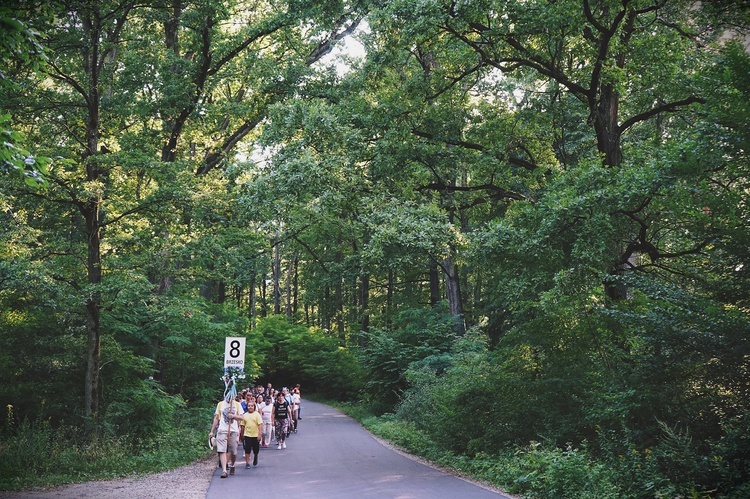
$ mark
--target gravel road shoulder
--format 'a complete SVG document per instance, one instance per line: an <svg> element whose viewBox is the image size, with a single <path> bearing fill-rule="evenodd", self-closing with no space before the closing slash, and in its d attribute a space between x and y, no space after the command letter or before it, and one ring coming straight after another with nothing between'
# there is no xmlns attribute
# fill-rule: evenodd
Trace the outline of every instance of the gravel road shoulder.
<svg viewBox="0 0 750 499"><path fill-rule="evenodd" d="M0 492L0 498L17 499L61 499L65 498L88 499L122 499L126 498L151 499L162 499L166 497L173 499L204 499L217 463L216 457L213 455L198 462L171 470L142 476L112 480L87 482L67 485L50 489L19 492Z"/></svg>

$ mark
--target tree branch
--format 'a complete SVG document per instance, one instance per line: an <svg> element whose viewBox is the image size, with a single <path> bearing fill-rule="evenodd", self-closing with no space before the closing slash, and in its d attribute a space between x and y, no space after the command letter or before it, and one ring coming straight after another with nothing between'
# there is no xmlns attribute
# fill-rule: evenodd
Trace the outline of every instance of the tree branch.
<svg viewBox="0 0 750 499"><path fill-rule="evenodd" d="M306 65L309 66L313 64L332 51L335 42L344 38L354 32L361 22L363 17L357 17L351 21L351 23L342 30L338 32L336 30L344 26L349 17L344 13L336 22L336 29L333 30L326 39L319 44L306 58Z"/></svg>
<svg viewBox="0 0 750 499"><path fill-rule="evenodd" d="M521 58L496 58L487 53L480 43L470 39L449 25L444 25L443 29L465 43L481 56L482 62L504 72L510 72L521 67L528 67L537 71L541 74L553 79L570 90L576 96L588 96L591 91L569 79L564 73L540 57L535 55L510 34L503 35L504 41L525 56ZM471 25L481 37L491 28L477 23L472 23Z"/></svg>
<svg viewBox="0 0 750 499"><path fill-rule="evenodd" d="M59 275L55 274L51 274L50 276L53 280L66 283L73 287L75 290L80 292L82 288L81 287L78 283L71 279L65 278Z"/></svg>
<svg viewBox="0 0 750 499"><path fill-rule="evenodd" d="M251 44L256 41L277 31L285 26L289 26L293 24L284 22L285 15L280 15L265 23L262 27L258 27L257 32L253 33L241 43L239 44L213 65L207 72L207 76L212 76L218 73L224 65L225 65L236 57Z"/></svg>
<svg viewBox="0 0 750 499"><path fill-rule="evenodd" d="M432 134L415 129L411 129L411 133L416 136L430 140L436 140L442 143L482 152L488 152L484 145L461 140L452 140L439 138ZM498 159L502 161L506 161L514 165L519 166L530 171L536 170L539 167L532 161L528 161L520 158L498 154ZM522 146L521 149L528 154L528 150Z"/></svg>
<svg viewBox="0 0 750 499"><path fill-rule="evenodd" d="M118 5L111 13L113 16L119 9L124 9L124 11L115 24L115 29L107 35L107 41L111 44L103 50L101 52L97 65L100 70L103 66L105 61L109 55L114 49L115 44L116 44L125 25L125 21L129 13L135 5L135 0L134 0ZM109 15L103 17L103 19L107 19Z"/></svg>
<svg viewBox="0 0 750 499"><path fill-rule="evenodd" d="M634 116L627 120L621 125L618 128L618 133L622 133L630 127L637 123L648 119L663 112L674 112L677 108L686 106L695 103L705 103L706 99L696 96L692 96L682 100L665 104L654 108L644 113Z"/></svg>
<svg viewBox="0 0 750 499"><path fill-rule="evenodd" d="M313 258L321 267L326 273L330 273L324 262L320 259L308 244L303 241L295 234L293 238L296 242L303 246Z"/></svg>
<svg viewBox="0 0 750 499"><path fill-rule="evenodd" d="M525 196L519 193L501 188L492 184L485 184L473 186L457 186L447 185L441 182L440 182L423 185L419 190L430 190L456 192L473 192L482 191L492 193L491 198L494 199L502 199L525 200Z"/></svg>
<svg viewBox="0 0 750 499"><path fill-rule="evenodd" d="M232 151L237 144L260 124L263 118L257 116L252 120L246 121L227 137L224 140L222 144L214 148L212 152L207 153L202 164L197 168L196 175L205 175L220 164L223 159ZM361 21L362 17L357 17L345 28L339 32L334 31L327 39L318 44L307 57L305 62L306 66L312 65L332 50L334 41L340 40L355 30ZM281 93L277 92L268 99L267 105L278 102L281 98ZM337 26L340 27L344 25L347 17L342 15L337 22Z"/></svg>
<svg viewBox="0 0 750 499"><path fill-rule="evenodd" d="M204 160L196 172L197 175L204 175L217 166L242 139L259 125L262 120L256 119L244 123L230 135L218 149L206 154Z"/></svg>
<svg viewBox="0 0 750 499"><path fill-rule="evenodd" d="M46 72L46 74L52 78L63 82L68 84L72 87L83 97L85 101L87 106L90 104L90 99L88 94L86 90L75 80L70 76L64 73L57 67L53 61L48 61L49 66L55 70L55 73Z"/></svg>

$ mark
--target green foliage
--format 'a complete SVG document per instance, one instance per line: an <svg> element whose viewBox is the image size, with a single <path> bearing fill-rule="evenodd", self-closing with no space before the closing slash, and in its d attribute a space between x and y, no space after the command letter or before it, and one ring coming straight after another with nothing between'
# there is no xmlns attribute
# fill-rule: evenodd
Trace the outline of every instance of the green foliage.
<svg viewBox="0 0 750 499"><path fill-rule="evenodd" d="M143 474L187 464L206 455L204 436L207 422L205 416L207 410L190 412L183 410L171 416L169 423L157 434L134 444L128 436L116 437L104 431L97 431L84 435L80 428L54 425L52 420L25 421L4 426L3 431L4 436L0 443L0 490L17 490L38 487L58 486L62 484Z"/></svg>
<svg viewBox="0 0 750 499"><path fill-rule="evenodd" d="M361 351L360 356L363 367L367 370L367 392L377 399L389 401L397 401L408 386L406 372L412 365L416 368L421 365L428 369L434 365L442 374L441 355L449 350L455 335L453 331L453 319L446 311L443 304L432 309L414 309L401 312L395 320L393 331L375 330L366 335L366 345Z"/></svg>
<svg viewBox="0 0 750 499"><path fill-rule="evenodd" d="M158 384L151 380L147 380L137 387L118 387L113 394L113 401L108 405L104 419L104 425L113 427L118 435L131 435L146 441L168 433L170 427L173 423L176 411L185 408L185 402L178 396L170 396L162 390Z"/></svg>
<svg viewBox="0 0 750 499"><path fill-rule="evenodd" d="M0 174L12 174L17 177L23 178L24 182L30 187L39 187L45 184L45 176L51 162L50 158L32 155L29 151L23 148L24 138L20 132L13 130L10 115L4 113L0 118L0 138L2 142L0 146Z"/></svg>
<svg viewBox="0 0 750 499"><path fill-rule="evenodd" d="M319 329L313 329L304 334L285 342L284 347L293 363L295 376L304 383L305 387L323 396L343 401L355 399L359 396L362 389L364 375L356 357L349 348L340 346L340 341L327 335Z"/></svg>
<svg viewBox="0 0 750 499"><path fill-rule="evenodd" d="M498 474L494 479L507 485L507 490L512 493L521 494L524 498L619 498L624 496L617 483L615 473L605 464L592 461L585 450L569 447L565 449L555 448L547 448L538 442L531 442L528 447L518 449L514 455L501 455L496 461L486 456L479 457L480 463L492 462L492 471ZM489 472L485 469L483 476Z"/></svg>
<svg viewBox="0 0 750 499"><path fill-rule="evenodd" d="M45 50L40 41L41 34L18 19L11 8L0 5L0 76L0 89L13 89L17 88L8 71L13 63L25 69L37 71L46 58ZM10 174L18 178L22 178L29 187L41 187L46 183L45 177L52 159L42 156L34 155L24 148L25 139L12 122L11 115L7 113L4 106L0 106L0 175Z"/></svg>
<svg viewBox="0 0 750 499"><path fill-rule="evenodd" d="M352 399L359 394L362 384L362 370L350 349L340 345L340 341L319 329L294 324L281 315L261 319L251 335L257 342L257 351L265 368L264 377L277 386L291 386L299 382L307 390L340 400Z"/></svg>
<svg viewBox="0 0 750 499"><path fill-rule="evenodd" d="M717 38L747 29L747 5L707 2L437 1L289 2L284 9L232 1L184 3L180 17L145 4L111 11L112 5L53 2L42 11L0 9L0 171L15 178L0 187L0 404L14 408L6 436L41 455L48 446L64 462L39 468L3 445L1 476L17 477L14 487L35 481L12 464L14 458L43 476L68 467L79 480L94 474L83 455L98 463L97 444L113 448L110 470L133 469L172 451L162 441L180 416L217 398L224 337L247 337L247 375L351 401L361 397L386 416L367 423L401 444L441 462L446 460L530 497L661 497L741 494L750 484L748 445L749 184L750 60L744 46ZM368 54L342 74L320 58L367 8L367 28L357 34ZM101 340L100 414L84 421L82 407L89 335ZM91 17L98 29L79 29L66 21ZM50 437L57 431L73 450L68 454ZM97 66L86 59L92 46L101 54ZM467 334L455 337L456 319L466 324ZM471 423L446 431L445 420ZM44 50L55 53L54 65L45 65ZM142 453L140 465L125 456Z"/></svg>
<svg viewBox="0 0 750 499"><path fill-rule="evenodd" d="M80 319L66 297L57 286L40 278L26 262L17 260L11 265L0 265L3 272L4 288L0 293L0 357L5 367L0 372L0 399L2 406L13 405L16 418L20 419L55 416L56 422L73 425L81 422L75 401L82 399L83 370L81 364L84 348L84 342L81 329L78 325Z"/></svg>
<svg viewBox="0 0 750 499"><path fill-rule="evenodd" d="M691 494L709 490L723 484L728 473L734 477L733 485L724 485L727 491L746 482L744 465L737 466L737 453L744 440L737 432L726 433L721 421L739 424L744 405L745 382L738 384L745 365L744 356L733 358L729 351L746 351L746 319L665 285L628 281L635 298L615 308L595 306L595 300L579 313L572 308L573 298L559 295L536 306L534 320L524 322L504 336L494 351L487 350L488 340L477 330L456 342L446 360L430 368L415 363L407 373L411 386L400 400L396 416L440 447L465 456L494 455L523 442L544 439L552 451L549 460L571 463L573 468L586 470L581 477L601 470L603 483L615 483L624 496ZM529 474L525 490L554 497L564 486L583 494L589 494L573 473L559 472L573 481L560 486L546 469ZM587 441L584 462L577 463L578 454L556 455L557 449L580 445ZM460 435L444 431L442 422L463 420L470 413L472 422L461 428ZM594 498L606 485L590 494Z"/></svg>
<svg viewBox="0 0 750 499"><path fill-rule="evenodd" d="M414 424L395 420L391 415L384 415L378 418L365 419L362 424L375 434L417 455L429 458L437 454L438 448L428 435L418 429Z"/></svg>
<svg viewBox="0 0 750 499"><path fill-rule="evenodd" d="M344 405L341 409L355 417L370 431L409 452L425 458L440 466L446 466L499 487L511 493L520 494L524 497L545 498L614 498L639 496L625 494L617 482L617 473L606 464L593 460L585 447L575 448L568 446L565 450L532 442L526 446L491 454L479 453L471 457L450 451L420 425L411 421L406 421L391 414L376 417L366 411ZM466 419L466 412L462 412L463 417L453 421L460 421L461 435L473 425L475 418Z"/></svg>

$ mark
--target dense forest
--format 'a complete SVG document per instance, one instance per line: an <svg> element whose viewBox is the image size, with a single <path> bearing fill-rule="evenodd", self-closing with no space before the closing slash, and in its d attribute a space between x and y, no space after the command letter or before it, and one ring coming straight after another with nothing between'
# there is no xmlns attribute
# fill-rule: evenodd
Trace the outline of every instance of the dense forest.
<svg viewBox="0 0 750 499"><path fill-rule="evenodd" d="M750 493L750 52L750 2L665 0L20 0L0 9L0 402L6 412L0 433L0 475L12 477L18 456L8 443L24 434L71 442L116 439L136 454L191 415L210 425L208 407L220 397L225 336L247 337L246 382L301 383L305 393L369 406L381 422L431 442L471 470L527 497L747 497ZM2 487L20 487L26 482L3 479Z"/></svg>

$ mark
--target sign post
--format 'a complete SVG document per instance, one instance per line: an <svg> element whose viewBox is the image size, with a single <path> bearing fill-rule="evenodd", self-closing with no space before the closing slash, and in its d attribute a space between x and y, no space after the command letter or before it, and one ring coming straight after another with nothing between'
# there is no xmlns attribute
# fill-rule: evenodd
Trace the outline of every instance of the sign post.
<svg viewBox="0 0 750 499"><path fill-rule="evenodd" d="M242 337L227 337L225 343L225 347L224 368L237 368L244 371L246 340L246 338Z"/></svg>
<svg viewBox="0 0 750 499"><path fill-rule="evenodd" d="M227 412L227 432L226 441L227 443L226 456L228 462L230 458L229 454L230 436L231 428L234 416L237 411L235 410L236 384L236 378L244 378L244 368L245 358L246 338L242 337L227 337L225 340L224 374L225 390L225 401L228 405ZM226 474L226 468L221 472Z"/></svg>

